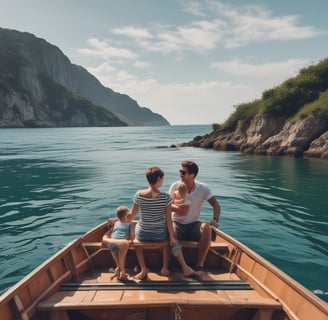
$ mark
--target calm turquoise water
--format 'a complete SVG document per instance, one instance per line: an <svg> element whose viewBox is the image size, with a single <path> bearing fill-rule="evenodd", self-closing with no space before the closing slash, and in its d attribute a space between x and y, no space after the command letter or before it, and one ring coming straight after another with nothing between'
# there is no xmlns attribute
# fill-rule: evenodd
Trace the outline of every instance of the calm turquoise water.
<svg viewBox="0 0 328 320"><path fill-rule="evenodd" d="M328 186L328 161L243 155L235 152L222 152L193 148L167 148L171 145L190 140L196 135L210 133L211 126L174 126L166 127L23 129L0 129L0 294L69 242L114 214L115 208L123 204L131 206L133 193L147 184L144 175L147 166L160 166L166 174L162 190L168 190L170 183L177 179L181 160L188 159L196 161L200 168L198 179L208 183L220 202L222 209L220 228L250 247L314 292L322 299L328 301ZM206 204L203 211L204 219L211 216L210 206Z"/></svg>

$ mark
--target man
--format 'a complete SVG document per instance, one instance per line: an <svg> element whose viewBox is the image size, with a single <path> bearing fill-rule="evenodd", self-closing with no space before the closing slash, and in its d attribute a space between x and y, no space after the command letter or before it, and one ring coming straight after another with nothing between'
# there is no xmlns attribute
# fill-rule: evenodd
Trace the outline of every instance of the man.
<svg viewBox="0 0 328 320"><path fill-rule="evenodd" d="M173 194L177 189L180 182L184 182L187 186L188 192L186 198L188 204L178 205L172 203L172 218L178 240L183 240L198 241L198 255L195 270L199 272L203 272L205 259L210 247L211 237L211 225L217 228L221 210L220 205L219 204L209 188L206 184L195 180L198 173L198 168L197 164L191 161L184 161L181 163L180 174L181 181L177 181L172 184L169 190L170 195L173 196ZM213 218L209 223L200 221L200 217L202 205L205 200L207 200L213 208Z"/></svg>

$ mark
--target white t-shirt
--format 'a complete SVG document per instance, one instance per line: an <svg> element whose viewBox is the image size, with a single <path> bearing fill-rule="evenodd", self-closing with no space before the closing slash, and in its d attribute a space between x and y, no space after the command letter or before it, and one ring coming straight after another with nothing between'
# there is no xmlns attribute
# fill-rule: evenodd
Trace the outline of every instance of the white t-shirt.
<svg viewBox="0 0 328 320"><path fill-rule="evenodd" d="M205 200L208 200L213 197L213 195L209 187L204 183L199 182L195 180L195 188L191 193L187 193L185 200L185 204L189 203L189 208L187 214L183 216L177 214L172 211L172 220L180 223L185 224L197 221L199 221L201 212L202 205ZM172 197L174 191L177 190L178 186L181 181L176 181L170 186L169 193Z"/></svg>

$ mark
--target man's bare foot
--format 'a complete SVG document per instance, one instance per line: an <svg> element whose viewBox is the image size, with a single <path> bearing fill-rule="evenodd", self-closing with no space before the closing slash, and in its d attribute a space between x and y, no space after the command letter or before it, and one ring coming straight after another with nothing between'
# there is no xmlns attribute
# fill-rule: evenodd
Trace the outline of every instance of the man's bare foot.
<svg viewBox="0 0 328 320"><path fill-rule="evenodd" d="M147 278L148 271L147 269L145 270L141 270L141 272L140 272L133 277L137 280L143 280Z"/></svg>
<svg viewBox="0 0 328 320"><path fill-rule="evenodd" d="M161 273L162 276L169 276L170 274L170 273L169 269L165 268L162 268L160 273Z"/></svg>
<svg viewBox="0 0 328 320"><path fill-rule="evenodd" d="M197 272L193 269L191 267L187 266L185 269L184 267L183 274L186 278L187 277L193 276L197 276Z"/></svg>
<svg viewBox="0 0 328 320"><path fill-rule="evenodd" d="M204 271L204 267L202 266L196 266L195 269L196 272L198 277L202 278L203 277L205 273Z"/></svg>

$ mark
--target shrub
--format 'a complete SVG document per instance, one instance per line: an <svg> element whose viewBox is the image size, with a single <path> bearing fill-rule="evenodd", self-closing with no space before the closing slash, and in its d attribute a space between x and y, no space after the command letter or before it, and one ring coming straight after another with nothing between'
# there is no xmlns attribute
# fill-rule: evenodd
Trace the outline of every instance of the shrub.
<svg viewBox="0 0 328 320"><path fill-rule="evenodd" d="M248 103L238 104L240 105L235 106L235 110L222 126L221 125L222 130L233 131L231 130L241 129L245 128L259 111L260 111L261 107L261 100L255 100L255 101Z"/></svg>

